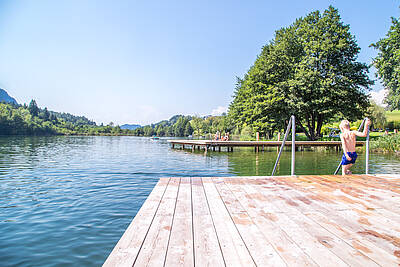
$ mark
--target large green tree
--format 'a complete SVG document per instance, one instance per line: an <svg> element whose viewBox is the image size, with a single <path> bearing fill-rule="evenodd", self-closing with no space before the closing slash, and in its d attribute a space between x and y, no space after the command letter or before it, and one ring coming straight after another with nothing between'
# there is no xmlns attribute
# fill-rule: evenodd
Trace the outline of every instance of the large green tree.
<svg viewBox="0 0 400 267"><path fill-rule="evenodd" d="M275 129L283 129L290 115L295 115L299 126L311 141L321 137L322 125L338 115L352 120L361 118L369 105L367 93L372 82L368 77L368 66L357 61L357 56L360 50L354 37L350 32L349 25L344 25L337 10L331 6L321 14L318 10L303 18L299 18L290 26L277 31L274 39L263 48L255 63L244 77L238 81L234 97L229 109L229 114L238 124L251 126L254 130L271 134Z"/></svg>
<svg viewBox="0 0 400 267"><path fill-rule="evenodd" d="M378 55L373 61L373 65L377 68L377 75L382 81L385 87L389 90L385 100L391 110L400 109L400 22L396 18L392 18L392 24L385 38L380 39L377 43L370 45L379 50Z"/></svg>

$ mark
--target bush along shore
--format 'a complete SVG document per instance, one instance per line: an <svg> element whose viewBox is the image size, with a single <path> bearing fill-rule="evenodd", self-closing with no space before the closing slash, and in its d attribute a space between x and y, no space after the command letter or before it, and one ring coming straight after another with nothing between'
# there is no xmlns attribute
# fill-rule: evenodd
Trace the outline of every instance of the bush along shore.
<svg viewBox="0 0 400 267"><path fill-rule="evenodd" d="M382 136L381 137L374 139L376 140L371 141L371 148L373 151L380 152L393 152L397 154L398 155L400 155L400 134L392 134L388 135Z"/></svg>

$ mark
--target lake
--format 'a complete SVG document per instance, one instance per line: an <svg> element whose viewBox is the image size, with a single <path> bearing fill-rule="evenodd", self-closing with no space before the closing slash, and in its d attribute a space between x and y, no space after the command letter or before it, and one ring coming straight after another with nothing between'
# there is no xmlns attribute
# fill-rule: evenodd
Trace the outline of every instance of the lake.
<svg viewBox="0 0 400 267"><path fill-rule="evenodd" d="M98 266L102 264L125 230L160 177L177 176L237 176L270 175L277 155L276 148L266 152L255 153L253 149L235 149L235 152L210 152L205 156L203 151L192 151L172 150L165 139L155 140L137 137L62 137L0 137L0 262L2 266ZM320 150L312 151L296 152L296 174L332 174L336 168L341 156L339 152ZM400 156L371 153L370 158L370 173L400 173ZM277 170L277 175L290 175L290 150L282 154L281 161ZM360 153L357 163L353 169L353 173L364 173L365 153Z"/></svg>

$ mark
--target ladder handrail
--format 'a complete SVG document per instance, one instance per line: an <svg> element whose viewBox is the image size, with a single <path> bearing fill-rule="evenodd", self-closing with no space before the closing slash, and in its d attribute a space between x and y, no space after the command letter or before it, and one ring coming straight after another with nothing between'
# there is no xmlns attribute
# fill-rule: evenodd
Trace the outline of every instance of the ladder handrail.
<svg viewBox="0 0 400 267"><path fill-rule="evenodd" d="M285 145L291 126L292 128L292 164L291 175L294 176L295 156L295 117L296 116L292 115L287 126L287 127L284 138L281 145L278 156L275 163L271 176L274 176L277 166L281 156L281 154Z"/></svg>

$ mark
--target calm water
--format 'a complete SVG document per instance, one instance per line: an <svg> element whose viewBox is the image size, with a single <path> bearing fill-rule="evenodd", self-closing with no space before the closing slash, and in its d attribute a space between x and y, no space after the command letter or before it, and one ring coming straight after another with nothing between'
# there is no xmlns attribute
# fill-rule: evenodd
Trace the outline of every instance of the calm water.
<svg viewBox="0 0 400 267"><path fill-rule="evenodd" d="M270 175L277 154L275 150L256 154L252 149L236 149L234 153L212 152L205 156L200 152L192 153L188 151L172 150L165 140L153 141L147 138L127 137L65 137L9 138L1 137L0 145L0 266L100 266L104 261L160 177L171 176L229 176ZM296 152L296 174L331 174L336 168L340 155L335 152L308 152ZM400 158L388 155L371 154L370 173L400 173ZM278 175L290 174L290 152L285 152L282 157L278 171ZM364 156L362 153L353 172L360 173L364 171Z"/></svg>

